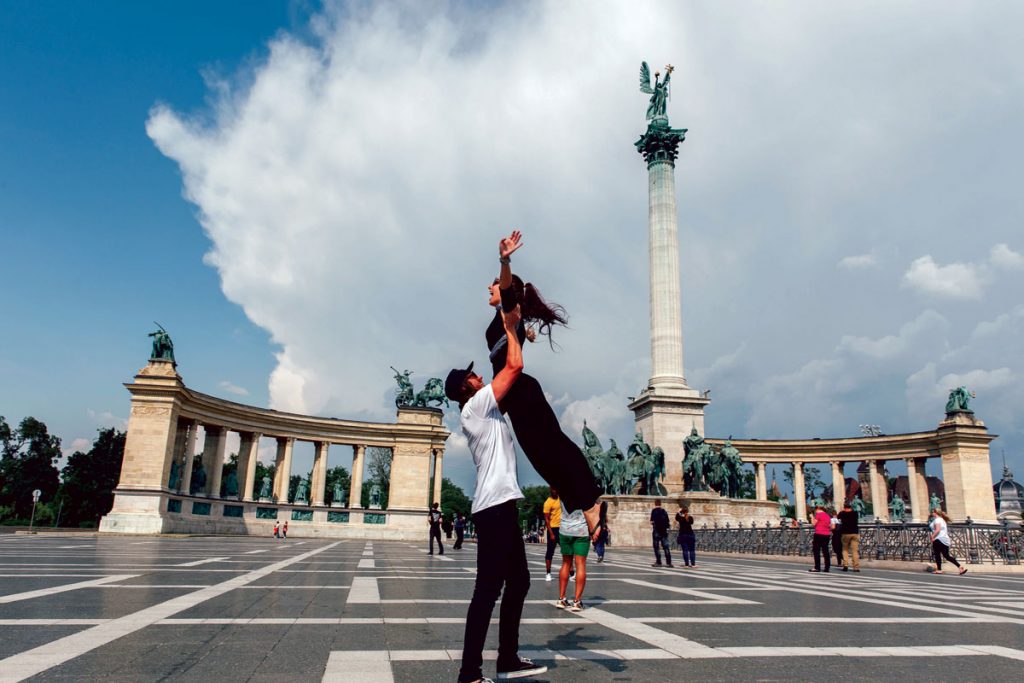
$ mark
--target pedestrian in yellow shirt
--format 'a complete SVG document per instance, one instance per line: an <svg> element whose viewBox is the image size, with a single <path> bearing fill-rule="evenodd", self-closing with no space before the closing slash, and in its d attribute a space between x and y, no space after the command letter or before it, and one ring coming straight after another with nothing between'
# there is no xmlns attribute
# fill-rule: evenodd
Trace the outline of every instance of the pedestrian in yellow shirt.
<svg viewBox="0 0 1024 683"><path fill-rule="evenodd" d="M559 529L561 521L561 505L558 492L554 487L550 487L550 493L543 506L543 512L547 529L547 546L545 555L546 575L545 582L552 582L551 571L552 560L556 549L559 545Z"/></svg>

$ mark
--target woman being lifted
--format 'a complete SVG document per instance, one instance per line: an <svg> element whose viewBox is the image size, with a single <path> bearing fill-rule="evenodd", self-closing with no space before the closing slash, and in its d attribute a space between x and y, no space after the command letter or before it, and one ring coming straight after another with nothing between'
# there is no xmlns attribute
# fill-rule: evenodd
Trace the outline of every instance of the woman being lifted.
<svg viewBox="0 0 1024 683"><path fill-rule="evenodd" d="M583 453L577 444L564 434L539 382L533 376L523 373L502 401L501 406L511 421L520 447L540 476L551 486L558 489L567 511L582 510L591 536L599 533L599 498L601 493ZM509 257L523 245L521 232L517 230L499 243L500 274L490 286L488 304L497 310L485 333L493 372L497 373L504 367L507 343L501 315L501 309L511 310L518 303L522 317L516 332L521 344L528 337L532 342L537 334L550 336L553 325L567 325L567 316L562 306L547 304L532 283L523 283L522 279L512 273Z"/></svg>

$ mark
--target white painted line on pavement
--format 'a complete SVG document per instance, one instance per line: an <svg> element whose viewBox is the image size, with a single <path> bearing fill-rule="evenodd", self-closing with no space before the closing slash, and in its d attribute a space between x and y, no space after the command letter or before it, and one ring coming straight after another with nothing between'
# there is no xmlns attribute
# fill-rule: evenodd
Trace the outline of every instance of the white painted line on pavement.
<svg viewBox="0 0 1024 683"><path fill-rule="evenodd" d="M188 562L175 565L175 566L180 567L194 567L199 566L205 564L219 562L224 561L230 559L227 557L216 557L212 558L208 558L191 562Z"/></svg>
<svg viewBox="0 0 1024 683"><path fill-rule="evenodd" d="M373 558L368 558L360 559L356 569L375 569L375 562Z"/></svg>
<svg viewBox="0 0 1024 683"><path fill-rule="evenodd" d="M366 577L353 577L352 584L346 602L348 604L376 604L381 603L379 589L376 578Z"/></svg>
<svg viewBox="0 0 1024 683"><path fill-rule="evenodd" d="M335 651L330 654L322 680L325 683L347 683L351 681L359 681L363 683L393 683L394 679L387 651L351 651L339 652Z"/></svg>
<svg viewBox="0 0 1024 683"><path fill-rule="evenodd" d="M761 604L760 602L728 596L724 596L709 592L690 588L684 588L635 579L626 578L624 579L618 579L620 582L652 589L691 595L695 597L705 598L704 604L716 603L729 604Z"/></svg>
<svg viewBox="0 0 1024 683"><path fill-rule="evenodd" d="M59 593L98 586L103 584L135 578L138 575L113 575L90 580L19 593L4 595L0 595L0 604L20 601L43 597Z"/></svg>
<svg viewBox="0 0 1024 683"><path fill-rule="evenodd" d="M0 660L0 682L13 683L31 677L120 638L140 630L150 625L275 572L292 564L302 561L339 544L334 543L266 566L192 593L177 597L125 616Z"/></svg>

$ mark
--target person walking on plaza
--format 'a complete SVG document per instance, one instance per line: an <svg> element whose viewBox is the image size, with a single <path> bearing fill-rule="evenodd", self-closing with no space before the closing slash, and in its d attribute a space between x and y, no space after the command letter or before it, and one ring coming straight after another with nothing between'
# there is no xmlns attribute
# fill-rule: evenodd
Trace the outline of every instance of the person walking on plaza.
<svg viewBox="0 0 1024 683"><path fill-rule="evenodd" d="M573 440L564 433L540 383L524 372L512 388L503 405L520 447L535 469L547 484L558 489L569 510L582 509L587 520L589 533L595 537L598 530L600 489L595 482L586 457ZM501 311L521 307L521 321L513 332L521 346L524 340L547 335L550 341L553 326L567 324L566 311L560 306L547 303L534 285L513 274L511 268L511 255L523 246L521 233L517 230L499 241L499 275L489 286L488 305L495 308L495 314L485 332L485 337L493 370L496 375L504 365L507 334L502 325Z"/></svg>
<svg viewBox="0 0 1024 683"><path fill-rule="evenodd" d="M457 550L461 550L463 545L465 529L466 524L465 519L460 512L456 512L454 523L454 529L456 538L453 549Z"/></svg>
<svg viewBox="0 0 1024 683"><path fill-rule="evenodd" d="M279 521L275 521L275 523L273 529L273 537L275 538L279 538L280 532L280 525Z"/></svg>
<svg viewBox="0 0 1024 683"><path fill-rule="evenodd" d="M842 529L841 521L838 517L836 512L833 508L829 508L827 512L830 516L832 525L831 546L836 558L836 566L841 567L846 570L844 562L841 537L842 533Z"/></svg>
<svg viewBox="0 0 1024 683"><path fill-rule="evenodd" d="M654 507L651 512L650 519L652 527L652 536L654 552L656 561L652 566L658 567L662 566L661 554L659 547L663 549L665 554L665 565L668 567L673 567L671 558L669 536L670 523L667 512L662 508L660 499L655 499L654 503Z"/></svg>
<svg viewBox="0 0 1024 683"><path fill-rule="evenodd" d="M929 524L934 559L936 567L933 573L942 574L942 557L958 568L960 576L968 571L966 567L962 567L959 563L950 553L951 542L948 532L949 517L942 511L934 508L931 512L932 519Z"/></svg>
<svg viewBox="0 0 1024 683"><path fill-rule="evenodd" d="M589 536L587 522L581 510L568 512L562 503L559 541L562 555L562 566L559 573L559 586L560 598L556 604L558 608L578 612L582 610L582 597L586 581L586 562L591 540ZM566 599L566 589L572 570L575 570L575 597L571 602Z"/></svg>
<svg viewBox="0 0 1024 683"><path fill-rule="evenodd" d="M594 547L598 563L604 562L605 548L609 541L610 533L607 517L607 501L601 501L599 520L600 532L594 542Z"/></svg>
<svg viewBox="0 0 1024 683"><path fill-rule="evenodd" d="M441 534L442 518L442 514L439 509L439 502L434 502L431 509L428 513L429 537L429 555L434 555L434 544L435 538L439 549L439 555L443 555L444 551Z"/></svg>
<svg viewBox="0 0 1024 683"><path fill-rule="evenodd" d="M545 520L547 545L545 555L545 562L546 572L545 581L552 582L551 571L552 561L556 550L559 546L559 541L561 514L561 504L559 494L555 487L550 487L549 496L545 501L543 507L543 513Z"/></svg>
<svg viewBox="0 0 1024 683"><path fill-rule="evenodd" d="M859 516L852 506L852 502L847 500L838 516L841 527L841 540L843 555L843 571L847 571L852 567L853 572L860 572L859 549Z"/></svg>
<svg viewBox="0 0 1024 683"><path fill-rule="evenodd" d="M677 542L680 548L685 568L696 568L695 553L696 540L693 528L694 519L689 513L687 506L681 506L675 516L675 520L678 526Z"/></svg>
<svg viewBox="0 0 1024 683"><path fill-rule="evenodd" d="M824 556L824 572L830 572L831 558L829 543L831 538L832 524L831 516L825 512L822 505L815 505L813 519L814 529L812 547L814 558L814 568L807 571L814 572L821 572L821 557Z"/></svg>
<svg viewBox="0 0 1024 683"><path fill-rule="evenodd" d="M286 540L288 531L288 522L286 519L282 527L281 534L281 538L282 540Z"/></svg>
<svg viewBox="0 0 1024 683"><path fill-rule="evenodd" d="M509 428L502 413L503 401L522 374L523 363L520 343L515 333L520 319L518 307L500 313L508 337L504 366L487 386L480 376L472 372L472 362L465 370L453 369L445 380L445 396L459 405L461 428L467 439L477 476L471 512L478 543L475 584L466 619L461 667L457 678L460 683L482 681L483 650L494 606L501 595L497 665L497 679L519 678L544 673L547 669L519 656L519 630L525 599L529 589L530 577L518 516L517 501L524 498L518 484L516 456Z"/></svg>

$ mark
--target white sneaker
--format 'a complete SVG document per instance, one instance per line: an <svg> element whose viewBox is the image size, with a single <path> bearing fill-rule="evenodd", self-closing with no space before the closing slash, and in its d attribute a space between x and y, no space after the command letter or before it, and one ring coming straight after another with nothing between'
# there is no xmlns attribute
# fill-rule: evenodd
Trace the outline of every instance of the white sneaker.
<svg viewBox="0 0 1024 683"><path fill-rule="evenodd" d="M551 574L549 573L547 573L545 579L546 582L551 582L552 580Z"/></svg>
<svg viewBox="0 0 1024 683"><path fill-rule="evenodd" d="M576 575L575 573L570 576L570 578L574 583L576 580Z"/></svg>

